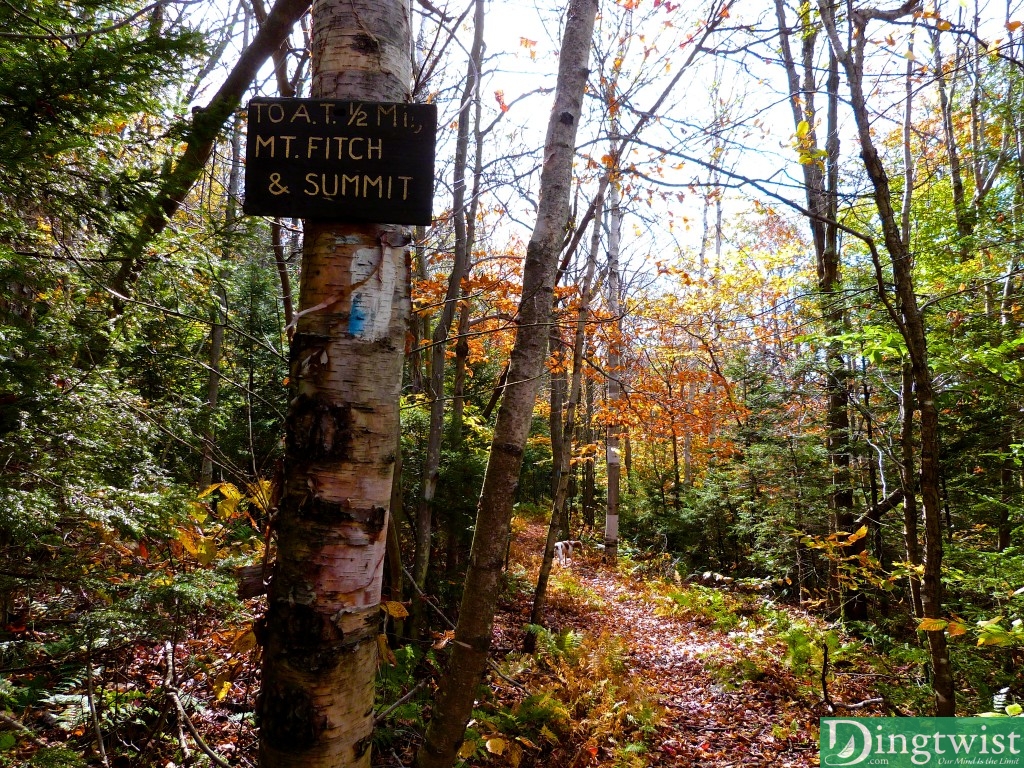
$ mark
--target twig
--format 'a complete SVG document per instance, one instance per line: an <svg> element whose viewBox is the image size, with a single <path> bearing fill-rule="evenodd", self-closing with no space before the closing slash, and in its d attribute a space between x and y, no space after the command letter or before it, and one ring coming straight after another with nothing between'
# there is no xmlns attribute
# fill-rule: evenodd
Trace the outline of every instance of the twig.
<svg viewBox="0 0 1024 768"><path fill-rule="evenodd" d="M834 713L835 708L830 698L827 687L827 676L829 664L829 651L827 643L823 643L822 647L823 651L823 659L820 678L822 691L823 700L830 714Z"/></svg>
<svg viewBox="0 0 1024 768"><path fill-rule="evenodd" d="M177 710L179 717L179 723L183 723L202 752L208 756L213 762L222 768L231 768L230 764L212 749L203 739L187 714L180 700L177 689L174 684L173 675L173 648L169 642L165 642L165 652L168 658L168 675L165 679L165 687L167 696L171 699Z"/></svg>
<svg viewBox="0 0 1024 768"><path fill-rule="evenodd" d="M886 703L884 697L878 697L876 698L871 698L857 703L849 704L841 702L833 702L832 706L835 707L850 710L856 710L872 704Z"/></svg>
<svg viewBox="0 0 1024 768"><path fill-rule="evenodd" d="M838 701L834 701L830 698L827 687L827 677L829 665L828 645L823 645L823 660L821 672L821 676L822 696L829 713L833 714L837 708L848 710L855 710L860 709L872 704L884 704L891 707L884 697L871 698L855 703L846 703Z"/></svg>
<svg viewBox="0 0 1024 768"><path fill-rule="evenodd" d="M735 727L724 727L701 725L693 723L680 722L675 724L680 727L692 729L693 730L711 732L730 732L735 730Z"/></svg>
<svg viewBox="0 0 1024 768"><path fill-rule="evenodd" d="M425 593L420 589L412 575L403 563L402 568L419 597L441 617L451 630L457 627L447 616L447 615L431 602ZM504 674L492 659L487 660L488 665L497 675L510 684L528 693L531 693L525 686Z"/></svg>
<svg viewBox="0 0 1024 768"><path fill-rule="evenodd" d="M415 695L420 690L426 685L428 679L422 680L408 692L384 710L374 717L374 727L381 722L390 714L400 706L405 703Z"/></svg>
<svg viewBox="0 0 1024 768"><path fill-rule="evenodd" d="M25 735L30 741L38 746L44 747L47 744L40 738L29 728L13 716L0 712L0 723L8 726L17 732Z"/></svg>
<svg viewBox="0 0 1024 768"><path fill-rule="evenodd" d="M170 696L169 692L175 689L175 676L173 654L173 645L169 642L165 642L164 649L166 665L166 669L164 681L164 689L168 694L167 699L176 704L180 715L176 719L179 744L186 764L190 758L191 751L188 746L184 736L184 732L182 728L182 718L180 712L180 702Z"/></svg>
<svg viewBox="0 0 1024 768"><path fill-rule="evenodd" d="M110 766L106 752L96 705L93 679L92 660L91 649L92 651L92 641L90 637L87 646L86 679L87 681L87 699L92 721L96 736L98 749L101 760L103 764L106 768Z"/></svg>

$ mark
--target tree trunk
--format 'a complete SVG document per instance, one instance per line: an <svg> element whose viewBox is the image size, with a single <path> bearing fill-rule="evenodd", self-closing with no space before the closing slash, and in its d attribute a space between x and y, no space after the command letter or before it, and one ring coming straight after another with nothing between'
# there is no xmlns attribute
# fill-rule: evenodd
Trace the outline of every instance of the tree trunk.
<svg viewBox="0 0 1024 768"><path fill-rule="evenodd" d="M469 262L466 228L466 174L468 159L471 102L477 92L477 83L482 61L483 39L483 0L476 0L475 31L466 78L460 101L453 174L453 197L452 218L455 238L452 267L442 308L432 336L429 391L431 402L427 449L422 475L423 481L416 519L416 544L413 576L420 591L426 592L430 560L431 534L433 519L433 502L437 488L443 434L445 406L444 387L447 344ZM411 625L413 638L418 638L424 629L426 609L421 599L414 603Z"/></svg>
<svg viewBox="0 0 1024 768"><path fill-rule="evenodd" d="M283 313L289 341L294 333L293 323L294 314L291 279L288 268L288 262L283 230L282 219L274 218L271 224L271 235L272 243L281 291Z"/></svg>
<svg viewBox="0 0 1024 768"><path fill-rule="evenodd" d="M931 373L924 317L915 293L911 250L900 232L900 224L892 207L892 192L888 176L875 146L863 86L863 66L868 22L879 13L865 7L853 12L853 49L845 50L836 28L832 7L822 4L820 8L833 49L846 71L864 166L872 186L875 205L891 262L895 304L889 298L889 289L879 265L877 252L873 250L879 291L907 347L920 416L920 459L919 482L924 513L925 540L924 567L921 589L922 614L924 618L940 619L942 612L941 564L943 552L941 533L939 419ZM933 685L937 717L955 716L955 691L945 632L941 630L926 632L933 670ZM905 9L891 13L900 16Z"/></svg>
<svg viewBox="0 0 1024 768"><path fill-rule="evenodd" d="M592 532L596 524L595 513L595 494L596 476L594 457L589 454L583 464L582 498L581 503L583 523L585 528ZM585 383L585 403L586 409L584 431L584 441L588 446L592 444L594 439L593 423L594 407L594 381L588 377Z"/></svg>
<svg viewBox="0 0 1024 768"><path fill-rule="evenodd" d="M220 369L225 331L225 315L227 308L227 293L223 284L223 268L217 268L214 278L216 284L214 290L215 304L211 310L210 346L207 385L207 396L200 477L200 488L208 488L213 483L214 462L213 458L216 435L215 424L221 377ZM241 123L236 117L232 127L230 147L231 153L225 216L225 230L230 238L237 216L237 205L241 183L242 154L241 149ZM248 13L245 19L243 47L248 44L249 18Z"/></svg>
<svg viewBox="0 0 1024 768"><path fill-rule="evenodd" d="M510 359L509 372L497 419L480 499L476 526L452 655L417 762L418 768L449 768L463 738L486 663L498 593L498 582L510 529L513 499L537 393L537 383L543 369L559 253L568 219L572 164L585 84L587 80L591 37L597 9L597 0L570 0L560 58L554 106L548 126L540 184L540 199L536 227L527 247L516 337Z"/></svg>
<svg viewBox="0 0 1024 768"><path fill-rule="evenodd" d="M817 88L816 52L819 29L811 23L809 15L803 17L799 27L794 30L788 27L782 0L774 0L780 31L780 48L788 80L790 100L798 141L809 220L816 257L818 302L827 335L836 336L848 331L840 275L837 220L838 150L838 61L834 52L830 52L825 97L827 101L826 145L823 159L818 153L815 99ZM852 533L854 499L850 469L851 457L847 366L839 343L831 342L825 350L826 368L825 394L827 399L826 440L833 480L829 502L836 530ZM868 617L866 596L860 588L841 587L839 598L843 616L847 620L865 621ZM800 69L790 45L790 34L798 33L801 44ZM857 553L845 547L842 554L847 558Z"/></svg>
<svg viewBox="0 0 1024 768"><path fill-rule="evenodd" d="M558 488L562 464L561 459L566 438L572 439L567 435L563 422L563 411L565 404L565 395L567 387L567 375L566 356L558 320L555 317L550 329L549 340L549 356L552 367L549 379L550 402L549 415L549 429L552 459L551 488L551 498L554 499Z"/></svg>
<svg viewBox="0 0 1024 768"><path fill-rule="evenodd" d="M382 577L398 427L398 404L409 304L407 230L374 225L332 225L306 221L299 316L290 354L293 395L287 418L285 480L278 518L278 556L265 620L262 686L258 702L261 768L364 768L369 765ZM411 35L409 9L404 0L318 0L313 9L313 96L374 101L408 101L411 76ZM363 322L353 322L357 302Z"/></svg>
<svg viewBox="0 0 1024 768"><path fill-rule="evenodd" d="M607 353L608 376L607 393L608 408L614 412L618 411L621 397L620 366L621 323L619 301L619 248L623 215L620 205L619 180L613 180L609 186L608 297L608 309L614 329ZM621 427L616 421L607 426L606 439L606 458L607 490L604 541L605 561L613 563L617 560L619 514L618 510L621 469L620 443ZM617 159L622 148L614 141L609 155Z"/></svg>
<svg viewBox="0 0 1024 768"><path fill-rule="evenodd" d="M588 257L575 331L572 354L572 377L564 424L564 439L559 457L558 482L553 498L549 527L536 587L530 621L532 625L542 626L547 594L547 587L553 561L554 547L562 532L563 511L566 505L569 484L572 449L572 435L575 430L575 419L581 393L584 351L586 338L586 326L590 312L590 294L600 242L601 220L599 205L595 218L592 241ZM524 644L524 652L533 653L535 649L537 634L529 631ZM603 198L603 184L598 196Z"/></svg>

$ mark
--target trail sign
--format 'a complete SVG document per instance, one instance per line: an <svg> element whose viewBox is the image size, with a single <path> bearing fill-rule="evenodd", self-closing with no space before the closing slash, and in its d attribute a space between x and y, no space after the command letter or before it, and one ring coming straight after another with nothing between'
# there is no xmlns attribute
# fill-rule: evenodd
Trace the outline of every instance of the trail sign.
<svg viewBox="0 0 1024 768"><path fill-rule="evenodd" d="M248 107L244 213L255 215L310 218L326 221L360 223L430 224L437 115L437 105L284 98L251 100Z"/></svg>

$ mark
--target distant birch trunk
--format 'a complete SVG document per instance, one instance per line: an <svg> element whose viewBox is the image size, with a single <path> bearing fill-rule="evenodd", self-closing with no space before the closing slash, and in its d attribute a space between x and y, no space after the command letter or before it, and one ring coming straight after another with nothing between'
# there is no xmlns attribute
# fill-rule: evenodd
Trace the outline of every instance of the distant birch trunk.
<svg viewBox="0 0 1024 768"><path fill-rule="evenodd" d="M619 261L619 253L623 215L620 203L619 183L617 179L611 182L608 194L609 198L608 287L608 309L615 330L607 352L608 368L607 400L609 409L614 412L618 410L621 393L621 353L619 347L621 336ZM621 472L620 425L612 422L607 428L606 441L607 494L604 540L605 558L609 563L617 560L618 536L618 508ZM621 149L616 143L611 151L611 157L618 157Z"/></svg>

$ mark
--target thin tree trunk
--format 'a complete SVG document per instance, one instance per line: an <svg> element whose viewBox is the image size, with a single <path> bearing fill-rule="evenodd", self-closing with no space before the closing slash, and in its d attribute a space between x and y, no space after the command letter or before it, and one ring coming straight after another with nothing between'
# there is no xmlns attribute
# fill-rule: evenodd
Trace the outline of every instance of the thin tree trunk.
<svg viewBox="0 0 1024 768"><path fill-rule="evenodd" d="M437 488L443 434L445 405L444 388L447 344L469 262L466 228L466 175L468 160L471 102L477 91L477 82L482 61L484 12L482 0L475 0L475 32L465 82L460 101L453 173L453 197L452 218L455 237L452 268L441 312L432 336L429 391L431 404L427 448L422 475L423 481L416 517L416 543L413 576L420 591L426 593L430 559L431 535L433 520L433 504ZM425 607L421 599L414 603L411 624L413 638L419 637L425 627Z"/></svg>
<svg viewBox="0 0 1024 768"><path fill-rule="evenodd" d="M905 363L902 367L901 400L901 481L904 493L904 539L906 560L912 567L912 571L908 578L914 617L923 618L920 588L920 580L916 574L916 568L921 562L918 522L914 425L914 415L916 408L914 404L913 379L909 363Z"/></svg>
<svg viewBox="0 0 1024 768"><path fill-rule="evenodd" d="M519 475L547 345L547 325L550 321L559 253L568 219L572 164L585 84L587 79L591 37L597 9L597 0L571 0L567 13L554 104L548 126L540 184L540 199L536 227L527 248L517 331L479 503L475 532L451 660L437 696L433 715L417 758L418 768L449 768L463 738L486 664L498 594L498 583L510 530L513 498Z"/></svg>
<svg viewBox="0 0 1024 768"><path fill-rule="evenodd" d="M942 614L941 564L943 553L940 494L940 457L939 416L929 364L928 345L923 313L918 304L912 269L912 256L908 243L903 239L897 217L892 207L892 192L888 177L874 143L863 85L863 66L868 22L873 18L898 18L909 11L904 9L885 13L862 7L850 18L854 26L851 51L845 50L836 28L832 7L822 4L820 10L834 51L846 71L864 167L870 180L886 248L891 259L893 281L895 285L895 306L887 301L889 288L877 263L877 253L873 251L880 295L886 298L891 320L897 326L907 347L920 416L920 466L919 477L924 515L925 538L924 567L921 590L922 612L925 618L940 619ZM933 685L937 717L955 716L955 691L945 631L926 631L933 670Z"/></svg>
<svg viewBox="0 0 1024 768"><path fill-rule="evenodd" d="M258 702L261 768L362 768L369 767L382 579L399 418L398 405L409 305L406 229L373 225L335 225L306 221L298 322L290 353L293 395L288 413L284 486L278 519L278 557L270 592L265 627L262 687ZM411 14L404 0L318 0L313 12L313 97L407 102L411 78Z"/></svg>
<svg viewBox="0 0 1024 768"><path fill-rule="evenodd" d="M814 217L808 218L816 255L818 301L827 335L836 336L846 331L845 308L841 291L837 220L838 154L838 58L830 51L826 93L826 144L823 158L818 152L815 99L817 88L816 57L818 30L806 16L796 30L788 27L782 0L774 0L780 31L780 47L788 81L791 107L798 138L807 207ZM829 503L836 531L852 532L854 498L851 474L849 400L846 363L839 343L833 342L826 347L826 440L833 480ZM867 600L861 589L845 587L840 589L839 597L844 619L862 621L867 620ZM797 32L801 43L801 57L799 69L790 45L790 35ZM844 549L844 556L855 555L854 551Z"/></svg>
<svg viewBox="0 0 1024 768"><path fill-rule="evenodd" d="M619 299L620 286L619 263L619 250L623 215L620 203L619 181L614 180L609 184L608 198L609 224L607 302L614 329L607 353L607 368L609 377L607 387L608 408L613 412L617 412L620 406L621 394L621 323ZM607 563L617 561L621 464L620 446L621 426L614 420L606 429L606 464L607 484L604 541L604 556ZM611 149L610 155L618 159L621 149L616 140Z"/></svg>
<svg viewBox="0 0 1024 768"><path fill-rule="evenodd" d="M567 375L566 356L559 325L556 317L551 326L549 337L549 356L552 367L549 386L550 397L549 420L549 429L552 459L551 488L551 497L553 500L557 492L562 465L561 458L565 448L566 433L563 422L563 414L567 385Z"/></svg>
<svg viewBox="0 0 1024 768"><path fill-rule="evenodd" d="M280 218L274 218L271 223L271 238L281 290L282 303L285 325L290 341L294 331L294 314L291 279L289 273L282 221Z"/></svg>
<svg viewBox="0 0 1024 768"><path fill-rule="evenodd" d="M582 497L581 503L583 523L585 527L592 532L596 524L595 513L595 497L596 473L594 457L589 454L584 462ZM584 431L584 441L588 446L593 444L594 438L593 422L594 410L594 381L588 377L585 383L585 403L586 407Z"/></svg>
<svg viewBox="0 0 1024 768"><path fill-rule="evenodd" d="M211 310L210 348L207 384L207 396L200 478L200 487L205 489L213 483L214 463L213 459L216 436L215 424L221 378L220 368L222 356L227 306L227 293L223 284L223 268L215 270L215 304ZM225 228L228 238L232 235L233 227L237 217L237 203L241 186L242 157L241 152L241 123L236 116L232 128L230 145L231 149L225 216ZM243 48L248 44L250 16L247 12L244 21Z"/></svg>
<svg viewBox="0 0 1024 768"><path fill-rule="evenodd" d="M558 484L553 497L549 527L534 597L530 623L542 627L547 594L547 587L553 560L555 544L559 539L569 483L572 448L572 435L575 429L575 418L582 388L583 359L586 337L586 326L590 312L590 295L600 242L601 216L599 206L593 227L593 233L582 290L581 301L578 312L572 354L572 377L564 424L565 439L559 458ZM524 652L534 653L537 636L535 632L528 632L524 644ZM598 196L603 198L604 184Z"/></svg>

